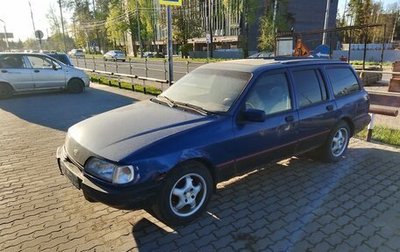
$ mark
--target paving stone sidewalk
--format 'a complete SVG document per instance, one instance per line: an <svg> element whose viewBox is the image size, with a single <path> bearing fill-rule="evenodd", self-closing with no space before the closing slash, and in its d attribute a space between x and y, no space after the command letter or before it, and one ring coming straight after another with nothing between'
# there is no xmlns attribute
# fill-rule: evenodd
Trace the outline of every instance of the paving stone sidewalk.
<svg viewBox="0 0 400 252"><path fill-rule="evenodd" d="M144 211L124 211L111 208L99 203L87 203L81 194L58 171L55 160L55 150L64 140L67 128L75 122L113 108L132 103L135 96L127 91L110 92L96 86L83 94L76 95L64 94L42 94L18 97L0 101L0 251L219 251L400 251L400 149L356 140L352 140L344 161L334 164L327 164L304 157L285 160L275 164L269 164L256 171L220 184L208 208L208 212L194 222L186 226L173 229L160 222Z"/></svg>

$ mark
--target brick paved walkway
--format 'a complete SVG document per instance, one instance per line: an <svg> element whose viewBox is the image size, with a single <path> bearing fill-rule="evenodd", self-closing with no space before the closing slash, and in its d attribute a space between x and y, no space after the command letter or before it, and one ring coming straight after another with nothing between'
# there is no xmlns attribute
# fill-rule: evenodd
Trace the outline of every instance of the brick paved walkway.
<svg viewBox="0 0 400 252"><path fill-rule="evenodd" d="M158 221L144 211L123 211L110 208L102 204L86 202L80 192L74 188L65 177L60 176L55 161L55 149L64 142L66 128L75 122L109 109L134 102L130 97L106 92L96 88L80 95L60 94L44 94L20 97L0 102L0 251L124 251L129 250L152 251L207 251L220 250L269 251L324 251L328 250L343 251L400 251L400 150L357 140L353 140L344 160L336 164L325 164L305 158L294 158L266 166L259 170L221 184L208 209L208 213L190 225L174 230Z"/></svg>

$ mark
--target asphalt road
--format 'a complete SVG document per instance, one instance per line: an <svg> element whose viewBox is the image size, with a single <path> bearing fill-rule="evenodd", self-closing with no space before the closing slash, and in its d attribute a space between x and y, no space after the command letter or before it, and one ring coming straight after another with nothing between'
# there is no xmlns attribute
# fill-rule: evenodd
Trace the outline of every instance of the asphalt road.
<svg viewBox="0 0 400 252"><path fill-rule="evenodd" d="M78 67L82 67L86 68L119 73L129 74L133 74L138 76L149 77L159 79L168 79L168 63L164 63L163 59L157 60L153 59L146 62L145 59L136 59L129 62L125 62L117 61L119 62L105 61L100 58L74 58L72 60L74 65ZM204 64L205 63L197 63L189 62L191 63L176 61L173 66L174 74L174 81L178 80L187 73Z"/></svg>

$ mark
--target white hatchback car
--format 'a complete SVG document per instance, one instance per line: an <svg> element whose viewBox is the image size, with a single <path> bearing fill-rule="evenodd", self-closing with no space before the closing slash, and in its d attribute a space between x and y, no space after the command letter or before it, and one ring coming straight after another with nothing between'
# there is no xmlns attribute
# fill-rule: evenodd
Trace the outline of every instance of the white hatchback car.
<svg viewBox="0 0 400 252"><path fill-rule="evenodd" d="M85 56L85 54L83 50L81 49L73 49L68 53L70 57L79 58L84 58Z"/></svg>
<svg viewBox="0 0 400 252"><path fill-rule="evenodd" d="M70 66L68 66L57 60L44 54L26 53L0 53L0 98L7 98L11 96L15 93L22 93L35 91L64 89L73 93L79 93L84 91L85 87L89 86L90 80L89 76L83 71Z"/></svg>
<svg viewBox="0 0 400 252"><path fill-rule="evenodd" d="M112 51L108 51L105 55L104 53L103 58L105 61L110 60L115 61L122 60L120 61L124 62L126 61L126 57L125 53L119 50L110 50Z"/></svg>

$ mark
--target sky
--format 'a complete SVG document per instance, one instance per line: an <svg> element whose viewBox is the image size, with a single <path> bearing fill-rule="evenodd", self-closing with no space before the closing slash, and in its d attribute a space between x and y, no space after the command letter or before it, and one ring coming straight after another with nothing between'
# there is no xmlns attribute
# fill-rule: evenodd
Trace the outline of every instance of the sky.
<svg viewBox="0 0 400 252"><path fill-rule="evenodd" d="M18 39L25 40L28 38L34 38L34 32L29 5L29 1L31 3L35 26L36 30L41 30L44 34L45 37L47 37L47 31L50 32L48 22L46 16L48 12L51 5L57 10L57 14L59 14L58 0L4 0L0 0L0 17L6 24L6 28L8 33L14 33L14 41L18 41ZM4 32L3 23L0 23L1 32Z"/></svg>
<svg viewBox="0 0 400 252"><path fill-rule="evenodd" d="M18 41L18 39L24 40L34 37L34 32L31 17L28 1L31 2L35 25L36 30L41 30L44 34L46 38L49 31L50 33L48 22L46 16L51 5L57 10L57 14L59 15L58 0L0 0L0 17L6 24L7 32L12 32L14 35L14 41ZM341 14L345 5L348 0L339 0L339 6L338 10ZM395 2L400 2L400 0L380 0L386 5ZM1 32L3 32L3 25L0 21ZM67 16L67 23L68 21L68 14L64 12L64 16ZM318 0L322 2L326 0Z"/></svg>

